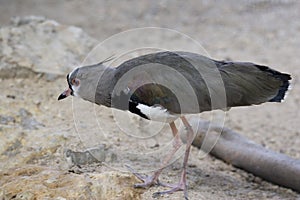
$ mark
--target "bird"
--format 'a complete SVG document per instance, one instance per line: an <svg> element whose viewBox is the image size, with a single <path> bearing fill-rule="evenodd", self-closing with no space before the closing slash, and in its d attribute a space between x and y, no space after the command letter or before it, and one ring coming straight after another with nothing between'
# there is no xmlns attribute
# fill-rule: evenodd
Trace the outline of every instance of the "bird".
<svg viewBox="0 0 300 200"><path fill-rule="evenodd" d="M138 188L147 188L156 185L160 185L170 187L170 189L155 193L155 195L170 194L177 191L183 191L185 199L188 199L187 188L187 165L194 132L185 115L215 110L228 110L233 107L257 105L267 102L283 102L290 85L291 75L274 70L269 67L248 62L218 61L196 53L181 51L161 51L139 56L125 61L115 68L107 65L108 59L99 63L76 68L67 75L68 88L58 96L59 101L71 95L99 105L130 112L148 120L158 121L169 124L174 138L172 149L162 162L159 169L150 176L144 176L136 172L128 166L129 170L143 182L133 185ZM187 131L186 144L181 175L178 183L174 185L169 185L159 181L159 177L163 170L179 148L182 143L174 120L181 119Z"/></svg>

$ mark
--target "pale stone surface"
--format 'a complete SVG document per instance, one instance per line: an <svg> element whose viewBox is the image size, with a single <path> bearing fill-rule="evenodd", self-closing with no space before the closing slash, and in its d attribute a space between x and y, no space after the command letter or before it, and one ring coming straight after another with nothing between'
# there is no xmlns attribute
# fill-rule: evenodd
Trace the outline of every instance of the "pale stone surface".
<svg viewBox="0 0 300 200"><path fill-rule="evenodd" d="M0 199L24 199L28 200L39 199L98 199L96 200L115 199L140 199L141 191L133 188L133 183L137 181L134 176L123 173L111 171L112 172L96 173L86 173L82 174L66 173L62 171L47 167L33 166L28 165L25 167L0 172L0 185L2 186L0 189Z"/></svg>
<svg viewBox="0 0 300 200"><path fill-rule="evenodd" d="M0 47L1 51L0 64L0 78L29 77L36 73L45 73L50 80L56 77L56 75L64 75L80 64L88 53L96 44L96 40L92 38L81 29L77 27L62 25L55 21L44 18L45 17L28 16L22 18L16 17L12 19L12 26L1 27L0 32Z"/></svg>

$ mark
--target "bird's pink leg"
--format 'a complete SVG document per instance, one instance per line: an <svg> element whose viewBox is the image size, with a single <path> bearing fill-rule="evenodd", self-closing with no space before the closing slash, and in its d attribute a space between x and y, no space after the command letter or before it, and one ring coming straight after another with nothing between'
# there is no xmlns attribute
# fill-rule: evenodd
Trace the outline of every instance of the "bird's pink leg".
<svg viewBox="0 0 300 200"><path fill-rule="evenodd" d="M187 130L186 150L185 152L183 164L183 167L180 180L178 183L178 184L173 185L161 184L165 186L171 187L171 189L169 190L154 193L153 195L156 196L173 193L174 192L182 190L184 191L184 195L185 199L188 199L187 190L186 172L189 155L192 142L193 142L194 134L192 128L184 116L182 116L181 119Z"/></svg>
<svg viewBox="0 0 300 200"><path fill-rule="evenodd" d="M134 185L134 187L139 188L146 188L155 185L162 185L164 186L165 184L160 183L158 178L164 168L166 168L169 162L173 156L180 147L182 144L181 140L178 133L178 129L176 127L174 122L172 122L168 125L170 125L172 131L173 137L174 135L173 146L172 151L168 154L161 164L160 168L156 171L154 173L152 176L144 176L134 171L135 170L128 166L127 166L130 171L139 179L142 181L143 181L143 183L139 183Z"/></svg>

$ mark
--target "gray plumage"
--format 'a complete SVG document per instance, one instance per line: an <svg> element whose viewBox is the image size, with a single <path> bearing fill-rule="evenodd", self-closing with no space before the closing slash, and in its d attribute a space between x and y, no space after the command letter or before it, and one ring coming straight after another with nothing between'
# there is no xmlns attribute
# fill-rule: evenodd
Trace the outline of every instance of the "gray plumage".
<svg viewBox="0 0 300 200"><path fill-rule="evenodd" d="M270 101L280 102L284 97L289 85L290 75L281 73L268 67L245 62L237 62L217 61L194 53L184 52L159 52L157 53L149 54L128 60L115 68L105 66L105 63L82 67L77 69L70 74L69 81L76 77L80 80L80 86L77 92L80 97L91 102L101 105L118 108L124 110L129 110L137 114L135 111L130 110L130 106L136 109L136 105L143 104L150 106L160 106L166 109L171 113L180 114L198 113L215 109L227 109L231 107L259 104Z"/></svg>

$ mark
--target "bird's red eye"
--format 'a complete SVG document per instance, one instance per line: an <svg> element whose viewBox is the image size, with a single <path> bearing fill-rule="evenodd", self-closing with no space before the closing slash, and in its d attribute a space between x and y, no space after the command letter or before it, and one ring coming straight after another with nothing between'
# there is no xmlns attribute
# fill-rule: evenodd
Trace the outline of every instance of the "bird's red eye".
<svg viewBox="0 0 300 200"><path fill-rule="evenodd" d="M80 83L79 79L75 78L74 79L73 78L71 82L72 84L73 85L78 86Z"/></svg>

